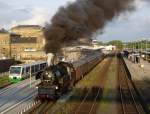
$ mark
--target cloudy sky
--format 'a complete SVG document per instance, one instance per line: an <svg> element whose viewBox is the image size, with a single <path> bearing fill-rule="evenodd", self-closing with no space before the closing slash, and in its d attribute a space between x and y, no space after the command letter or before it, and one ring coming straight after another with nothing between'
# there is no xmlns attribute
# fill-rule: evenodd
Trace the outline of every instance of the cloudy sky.
<svg viewBox="0 0 150 114"><path fill-rule="evenodd" d="M104 34L99 36L98 35L98 39L102 40L103 41L107 41L115 39L119 40L128 41L134 41L144 39L149 39L150 41L150 7L149 0L137 0L135 3L136 9L134 11L126 13L123 14L118 17L115 18L112 22L108 23L104 30Z"/></svg>
<svg viewBox="0 0 150 114"><path fill-rule="evenodd" d="M0 0L0 28L4 28L3 27L8 29L13 26L20 24L38 24L43 26L45 22L49 22L52 17L56 12L60 6L65 6L69 2L76 1L74 0ZM103 41L107 41L117 39L121 40L126 41L136 40L142 38L150 38L150 8L148 3L143 0L138 0L135 4L137 7L135 11L129 13L125 13L113 19L113 21L108 23L106 27L105 26L103 35L100 35L96 38Z"/></svg>
<svg viewBox="0 0 150 114"><path fill-rule="evenodd" d="M50 19L56 12L60 6L64 6L69 2L74 1L75 0L0 0L0 28L4 27L5 28L11 28L9 27L14 26L20 24L35 24L44 25L44 23L50 20Z"/></svg>

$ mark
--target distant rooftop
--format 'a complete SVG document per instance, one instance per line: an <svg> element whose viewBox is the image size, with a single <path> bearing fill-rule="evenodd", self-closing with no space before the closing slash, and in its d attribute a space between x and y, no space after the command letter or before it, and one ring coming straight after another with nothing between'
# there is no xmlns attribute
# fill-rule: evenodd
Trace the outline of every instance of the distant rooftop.
<svg viewBox="0 0 150 114"><path fill-rule="evenodd" d="M2 28L1 30L0 28L0 33L10 33L8 31Z"/></svg>
<svg viewBox="0 0 150 114"><path fill-rule="evenodd" d="M38 25L20 25L10 28L12 29L25 28L40 28L41 30L42 27Z"/></svg>

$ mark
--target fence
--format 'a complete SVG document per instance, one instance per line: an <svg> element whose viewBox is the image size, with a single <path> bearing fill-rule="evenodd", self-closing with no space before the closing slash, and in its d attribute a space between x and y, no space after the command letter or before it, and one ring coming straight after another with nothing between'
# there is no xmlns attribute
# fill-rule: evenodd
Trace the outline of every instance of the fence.
<svg viewBox="0 0 150 114"><path fill-rule="evenodd" d="M8 76L9 74L9 72L2 72L4 73L0 73L0 77L4 76Z"/></svg>

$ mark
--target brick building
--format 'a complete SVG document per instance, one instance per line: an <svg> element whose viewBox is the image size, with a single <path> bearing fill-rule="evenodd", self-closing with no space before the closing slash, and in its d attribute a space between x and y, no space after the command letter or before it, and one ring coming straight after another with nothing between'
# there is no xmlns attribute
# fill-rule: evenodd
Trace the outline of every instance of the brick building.
<svg viewBox="0 0 150 114"><path fill-rule="evenodd" d="M18 25L20 26L13 27L11 30L11 32L21 35L22 40L24 38L25 39L26 38L31 40L32 39L34 44L37 45L33 47L32 45L31 47L36 49L37 50L42 50L45 43L43 31L43 28L41 26L35 25ZM28 42L24 42L27 43L31 41L26 41Z"/></svg>
<svg viewBox="0 0 150 114"><path fill-rule="evenodd" d="M37 25L18 25L20 26L13 27L11 30L11 32L5 31L1 31L0 34L0 44L1 42L0 49L0 56L9 57L24 61L25 60L26 62L29 58L31 60L45 59L46 57L46 55L43 50L44 48L45 43L43 31L43 28Z"/></svg>
<svg viewBox="0 0 150 114"><path fill-rule="evenodd" d="M0 30L0 58L4 58L3 57L7 58L11 58L13 53L12 54L13 49L11 40L13 39L20 38L20 35L12 33L7 32L9 31Z"/></svg>
<svg viewBox="0 0 150 114"><path fill-rule="evenodd" d="M44 48L45 43L43 31L43 28L37 25L18 25L20 26L13 27L11 30L12 33L15 33L21 35L20 37L16 38L12 38L11 41L11 47L12 51L11 51L13 55L11 56L13 56L17 59L26 60L24 61L31 60L29 61L33 60L37 60L40 59L41 61L42 57L44 60L46 57L46 55L43 50Z"/></svg>
<svg viewBox="0 0 150 114"><path fill-rule="evenodd" d="M3 29L1 30L0 31L0 58L7 57L7 58L10 57L10 53L11 55L10 50L10 33L7 31Z"/></svg>

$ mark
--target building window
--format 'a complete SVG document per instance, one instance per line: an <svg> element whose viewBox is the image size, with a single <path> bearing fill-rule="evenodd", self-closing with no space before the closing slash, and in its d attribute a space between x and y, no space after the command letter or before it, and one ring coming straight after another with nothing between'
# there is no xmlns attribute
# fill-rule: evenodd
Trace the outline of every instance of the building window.
<svg viewBox="0 0 150 114"><path fill-rule="evenodd" d="M16 55L11 56L15 59L16 57Z"/></svg>

